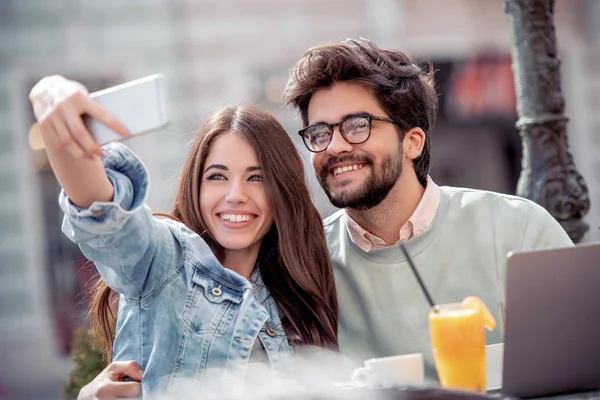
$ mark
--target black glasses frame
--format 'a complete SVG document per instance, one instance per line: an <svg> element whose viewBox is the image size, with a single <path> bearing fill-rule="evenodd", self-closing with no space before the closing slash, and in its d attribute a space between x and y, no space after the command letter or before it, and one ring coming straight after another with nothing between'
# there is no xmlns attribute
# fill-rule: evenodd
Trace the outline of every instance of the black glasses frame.
<svg viewBox="0 0 600 400"><path fill-rule="evenodd" d="M373 120L378 121L389 122L399 126L396 121L390 118L376 116L368 114L358 114L356 115L351 115L347 116L339 122L333 124L321 123L310 125L298 131L299 135L303 138L303 142L308 150L314 153L319 153L325 151L328 147L333 137L335 127L338 127L341 135L345 141L351 144L360 144L365 142L370 138ZM354 118L364 118L368 120L368 134L364 140L356 141L351 141L346 134L343 128L343 124L348 120ZM326 127L330 130L329 140L322 150L312 150L309 143L309 139L306 135L307 130L318 126Z"/></svg>

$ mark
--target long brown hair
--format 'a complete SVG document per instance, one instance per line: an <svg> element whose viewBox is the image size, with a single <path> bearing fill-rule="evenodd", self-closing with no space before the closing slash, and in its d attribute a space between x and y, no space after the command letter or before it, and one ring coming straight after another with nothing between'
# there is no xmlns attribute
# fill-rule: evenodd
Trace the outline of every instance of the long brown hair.
<svg viewBox="0 0 600 400"><path fill-rule="evenodd" d="M405 133L412 128L419 127L426 133L422 154L413 161L415 172L421 184L425 186L430 165L431 135L436 120L438 101L434 85L434 75L431 64L418 65L405 54L396 50L381 49L367 39L346 39L339 43L318 46L307 50L301 59L291 71L284 93L285 102L299 111L305 127L308 125L308 107L312 96L317 90L330 87L338 82L349 82L361 84L370 90L385 111L400 126L399 133L402 139Z"/></svg>
<svg viewBox="0 0 600 400"><path fill-rule="evenodd" d="M278 121L271 115L255 107L243 106L232 106L219 109L205 123L192 143L180 178L178 190L170 216L186 225L190 229L202 236L218 258L223 261L224 250L211 234L202 218L200 210L200 195L201 175L212 141L223 133L234 132L247 140L257 154L268 196L269 204L275 223L262 241L258 262L264 283L282 313L283 326L289 338L296 338L300 342L295 344L337 348L338 307L333 272L326 245L321 217L312 202L305 180L303 163L292 141ZM95 284L89 314L96 337L110 360L115 330L115 308L118 297L100 278Z"/></svg>

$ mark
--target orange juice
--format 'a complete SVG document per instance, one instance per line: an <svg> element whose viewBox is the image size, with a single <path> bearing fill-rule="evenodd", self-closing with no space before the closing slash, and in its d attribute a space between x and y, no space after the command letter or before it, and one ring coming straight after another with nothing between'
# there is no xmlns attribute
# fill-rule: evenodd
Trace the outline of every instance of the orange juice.
<svg viewBox="0 0 600 400"><path fill-rule="evenodd" d="M481 310L473 307L467 307L460 303L439 306L438 311L431 310L429 315L430 333L436 367L441 384L443 388L469 391L474 392L485 392L487 383L486 359L484 321Z"/></svg>

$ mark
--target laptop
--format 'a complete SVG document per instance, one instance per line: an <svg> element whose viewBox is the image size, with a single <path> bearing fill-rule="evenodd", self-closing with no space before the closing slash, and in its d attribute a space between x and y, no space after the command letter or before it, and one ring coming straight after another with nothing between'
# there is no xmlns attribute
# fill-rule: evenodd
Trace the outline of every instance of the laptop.
<svg viewBox="0 0 600 400"><path fill-rule="evenodd" d="M513 253L509 253L508 261L505 312L505 329L502 386L501 393L522 398L530 398L556 394L600 389L600 243L566 248Z"/></svg>

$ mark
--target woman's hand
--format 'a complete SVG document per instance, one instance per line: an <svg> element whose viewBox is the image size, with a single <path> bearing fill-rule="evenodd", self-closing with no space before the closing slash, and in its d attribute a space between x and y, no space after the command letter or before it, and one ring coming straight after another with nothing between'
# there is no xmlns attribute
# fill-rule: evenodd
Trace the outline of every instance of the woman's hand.
<svg viewBox="0 0 600 400"><path fill-rule="evenodd" d="M125 137L129 135L126 127L90 97L85 87L79 83L60 76L45 77L33 87L29 96L37 120L40 126L46 150L46 154L57 179L73 204L85 209L95 202L112 202L114 190L99 157L103 156L102 149L85 127L82 117L85 114L100 121L119 134Z"/></svg>
<svg viewBox="0 0 600 400"><path fill-rule="evenodd" d="M89 97L88 91L81 83L69 80L61 76L56 75L44 78L32 88L29 97L33 107L34 114L39 124L46 147L54 147L65 150L74 158L90 157L103 155L101 147L87 130L82 119L82 115L86 114L103 123L123 137L129 136L127 128L100 105Z"/></svg>

